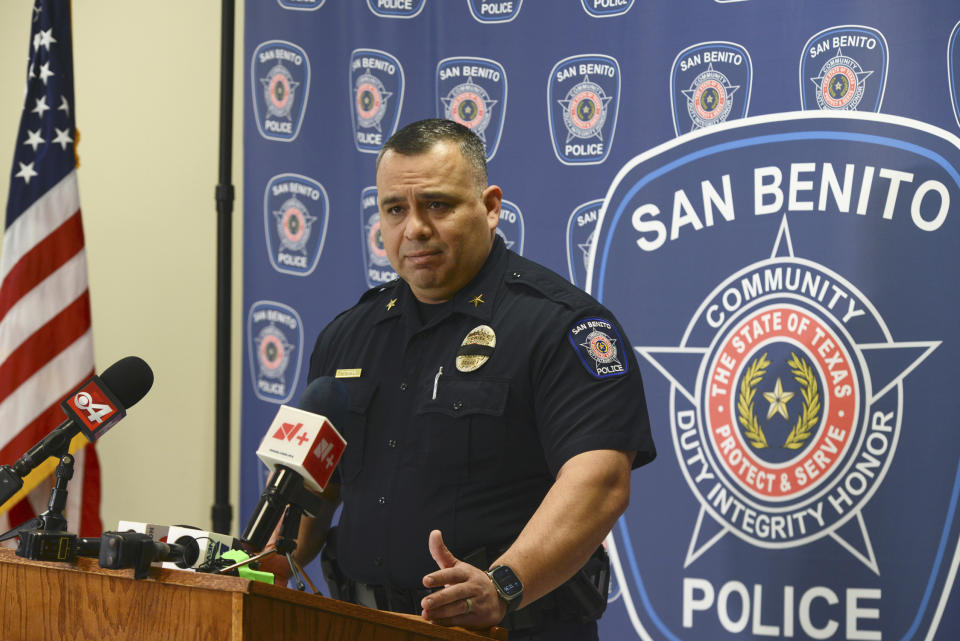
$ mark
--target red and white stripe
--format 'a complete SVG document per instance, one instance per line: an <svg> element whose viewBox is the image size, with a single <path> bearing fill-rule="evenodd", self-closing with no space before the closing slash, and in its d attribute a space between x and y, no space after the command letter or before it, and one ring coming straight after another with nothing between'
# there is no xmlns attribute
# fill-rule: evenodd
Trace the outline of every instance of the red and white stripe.
<svg viewBox="0 0 960 641"><path fill-rule="evenodd" d="M10 464L66 418L58 402L94 372L87 269L76 175L74 170L32 205L4 232L3 251L0 257L0 436L0 463ZM69 488L66 515L71 530L86 536L100 534L99 505L99 470L94 450L90 447L76 453L75 474ZM46 510L50 485L45 481L28 498L0 517L0 532Z"/></svg>

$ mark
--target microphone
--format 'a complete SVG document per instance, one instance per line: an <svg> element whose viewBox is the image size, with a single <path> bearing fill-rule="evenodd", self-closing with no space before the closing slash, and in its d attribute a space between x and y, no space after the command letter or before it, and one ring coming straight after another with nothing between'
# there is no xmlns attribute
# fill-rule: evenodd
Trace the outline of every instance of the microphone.
<svg viewBox="0 0 960 641"><path fill-rule="evenodd" d="M68 418L10 466L6 465L0 467L0 504L5 503L24 485L22 479L49 457L65 454L73 437L81 432L91 442L96 441L125 416L127 408L131 407L146 395L153 383L153 371L140 357L130 356L118 361L104 371L100 377L94 375L74 391L60 404Z"/></svg>
<svg viewBox="0 0 960 641"><path fill-rule="evenodd" d="M152 561L174 562L179 568L188 568L196 564L199 554L199 548L196 541L191 536L184 536L177 539L175 543L167 543L156 541L147 533L128 532L104 532L100 538L99 555L99 564L101 568L110 569L134 568L134 576L138 579L145 578Z"/></svg>
<svg viewBox="0 0 960 641"><path fill-rule="evenodd" d="M299 408L281 405L256 454L273 473L240 539L256 550L263 550L288 504L296 505L309 516L315 516L320 508L320 499L307 489L319 492L324 490L346 446L346 442L334 427L334 423L341 423L345 419L348 405L346 389L342 382L332 377L319 377L308 385L299 400Z"/></svg>

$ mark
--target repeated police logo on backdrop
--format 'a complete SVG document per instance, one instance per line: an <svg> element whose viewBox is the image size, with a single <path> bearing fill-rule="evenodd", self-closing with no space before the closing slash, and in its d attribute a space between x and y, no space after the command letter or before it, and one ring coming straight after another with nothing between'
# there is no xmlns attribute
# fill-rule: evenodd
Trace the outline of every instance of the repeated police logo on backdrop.
<svg viewBox="0 0 960 641"><path fill-rule="evenodd" d="M799 77L802 108L838 111L880 111L886 84L889 59L886 40L881 32L873 28L859 25L846 25L828 28L816 34L808 40L802 51Z"/></svg>
<svg viewBox="0 0 960 641"><path fill-rule="evenodd" d="M305 51L296 44L281 40L272 40L257 45L251 57L251 73L249 83L252 92L253 108L259 132L264 138L281 141L291 141L297 137L306 110L310 79L310 63Z"/></svg>
<svg viewBox="0 0 960 641"><path fill-rule="evenodd" d="M468 127L485 143L487 161L493 158L498 147L505 117L507 98L507 77L503 66L496 61L484 58L454 57L443 59L438 63L436 77L437 115Z"/></svg>
<svg viewBox="0 0 960 641"><path fill-rule="evenodd" d="M309 275L315 268L323 249L329 215L329 203L326 191L322 184L305 176L292 173L283 173L275 176L268 181L264 195L264 221L267 252L274 269L280 272L300 276Z"/></svg>
<svg viewBox="0 0 960 641"><path fill-rule="evenodd" d="M577 286L583 288L586 283L586 271L592 255L591 249L595 236L595 231L604 199L597 199L583 203L575 208L568 219L566 230L566 255L570 282Z"/></svg>
<svg viewBox="0 0 960 641"><path fill-rule="evenodd" d="M424 7L426 0L367 0L367 4L371 12L377 16L389 18L412 18L420 14Z"/></svg>
<svg viewBox="0 0 960 641"><path fill-rule="evenodd" d="M635 0L581 0L582 5L587 14L593 17L598 18L612 17L624 14L633 6Z"/></svg>
<svg viewBox="0 0 960 641"><path fill-rule="evenodd" d="M285 9L307 11L312 11L320 8L325 4L326 0L277 0L278 4Z"/></svg>
<svg viewBox="0 0 960 641"><path fill-rule="evenodd" d="M798 112L739 120L684 136L636 157L619 172L609 190L600 217L588 290L603 303L614 305L644 365L652 416L666 415L676 463L654 469L654 487L686 487L692 500L686 504L674 494L652 492L642 497L646 510L620 519L609 545L627 609L640 637L657 640L762 638L879 639L921 638L936 630L960 549L955 506L960 495L960 440L945 438L940 427L949 415L951 367L960 357L960 349L944 341L955 329L956 312L922 274L956 274L956 223L948 215L960 195L960 138L917 121L883 115ZM901 514L904 527L890 527L884 515ZM646 513L671 515L652 525ZM655 546L658 553L647 558L634 553ZM899 287L878 286L897 277L903 276ZM938 315L914 314L927 306Z"/></svg>
<svg viewBox="0 0 960 641"><path fill-rule="evenodd" d="M471 14L474 19L482 23L500 23L513 21L519 13L523 4L523 0L466 0Z"/></svg>
<svg viewBox="0 0 960 641"><path fill-rule="evenodd" d="M948 60L948 79L951 101L954 109L954 113L958 126L960 126L960 78L960 38L960 21L954 27L949 37L947 50Z"/></svg>
<svg viewBox="0 0 960 641"><path fill-rule="evenodd" d="M373 288L395 279L397 275L390 264L382 238L380 228L380 215L377 200L377 190L375 186L368 186L362 190L360 215L362 256L364 260L365 279L368 287Z"/></svg>
<svg viewBox="0 0 960 641"><path fill-rule="evenodd" d="M383 51L371 49L356 49L351 53L349 90L352 104L351 114L355 144L358 152L377 153L385 141L396 130L402 106L405 81L402 65L393 55Z"/></svg>
<svg viewBox="0 0 960 641"><path fill-rule="evenodd" d="M255 395L262 400L275 403L286 403L291 399L299 377L303 342L303 326L299 315L293 308L278 302L262 300L256 302L250 307L247 324L248 349L251 378Z"/></svg>
<svg viewBox="0 0 960 641"><path fill-rule="evenodd" d="M751 59L746 49L739 44L727 42L705 42L693 45L680 52L673 62L670 79L670 92L675 133L678 135L734 119L746 117L748 112L753 74Z"/></svg>
<svg viewBox="0 0 960 641"><path fill-rule="evenodd" d="M616 128L621 82L620 66L615 58L601 54L585 54L565 58L555 64L548 77L547 102L549 128L555 155L565 165L599 164L605 161L611 149Z"/></svg>
<svg viewBox="0 0 960 641"><path fill-rule="evenodd" d="M523 214L517 205L510 200L504 199L501 202L501 211L497 228L495 233L502 238L507 248L521 255L523 254L525 228Z"/></svg>

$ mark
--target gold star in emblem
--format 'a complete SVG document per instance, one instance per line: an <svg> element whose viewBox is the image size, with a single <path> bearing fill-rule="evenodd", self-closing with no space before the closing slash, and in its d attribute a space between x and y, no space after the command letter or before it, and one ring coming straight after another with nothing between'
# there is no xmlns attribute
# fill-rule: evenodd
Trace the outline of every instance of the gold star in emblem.
<svg viewBox="0 0 960 641"><path fill-rule="evenodd" d="M484 299L483 298L483 293L479 294L469 301L470 303L474 304L475 308L477 308L480 304L485 303Z"/></svg>
<svg viewBox="0 0 960 641"><path fill-rule="evenodd" d="M763 396L770 404L767 416L768 421L775 414L781 414L785 420L789 420L786 404L790 400L796 395L792 392L787 392L783 390L781 379L778 376L775 387L773 392L764 392Z"/></svg>
<svg viewBox="0 0 960 641"><path fill-rule="evenodd" d="M386 310L390 310L394 307L396 306L398 298L393 298L388 302L386 306Z"/></svg>

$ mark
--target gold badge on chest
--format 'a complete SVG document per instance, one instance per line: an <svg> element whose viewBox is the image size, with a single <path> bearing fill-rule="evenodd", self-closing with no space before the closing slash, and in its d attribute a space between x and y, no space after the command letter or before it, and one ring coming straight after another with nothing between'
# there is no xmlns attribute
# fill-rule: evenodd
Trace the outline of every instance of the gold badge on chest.
<svg viewBox="0 0 960 641"><path fill-rule="evenodd" d="M486 325L480 325L471 330L463 340L457 352L456 361L456 367L461 372L471 372L477 370L487 362L492 354L496 345L496 336L494 330Z"/></svg>

